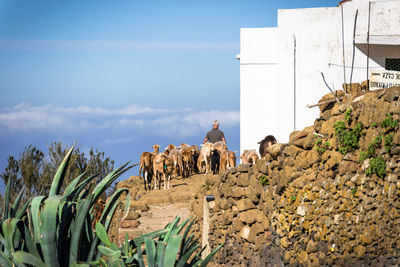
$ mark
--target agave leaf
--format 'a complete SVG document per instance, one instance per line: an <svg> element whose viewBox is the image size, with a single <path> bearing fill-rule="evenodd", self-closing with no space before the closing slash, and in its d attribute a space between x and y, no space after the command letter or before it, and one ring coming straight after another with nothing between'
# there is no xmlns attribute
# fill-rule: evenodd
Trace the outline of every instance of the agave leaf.
<svg viewBox="0 0 400 267"><path fill-rule="evenodd" d="M59 261L63 263L68 263L69 254L65 252L69 251L70 237L71 236L70 232L72 229L75 215L74 211L76 208L76 203L72 202L64 202L62 200L59 207L59 221L57 231L57 241L58 253Z"/></svg>
<svg viewBox="0 0 400 267"><path fill-rule="evenodd" d="M124 251L124 255L127 256L128 256L129 252L129 246L128 233L125 233L124 244L124 248L123 246Z"/></svg>
<svg viewBox="0 0 400 267"><path fill-rule="evenodd" d="M166 248L164 262L164 266L174 266L180 248L181 240L182 242L182 237L178 235L171 235L169 238Z"/></svg>
<svg viewBox="0 0 400 267"><path fill-rule="evenodd" d="M79 195L78 197L77 195L77 199L86 199L89 194L91 191L91 186L88 186L90 187L82 191ZM92 205L96 202L94 202L90 204L92 204Z"/></svg>
<svg viewBox="0 0 400 267"><path fill-rule="evenodd" d="M8 219L4 221L2 225L2 229L4 234L5 244L6 242L5 250L4 252L7 257L11 257L12 253L13 255L15 251L14 242L14 236L18 230L17 227L18 222L20 222L20 220L15 218L8 218Z"/></svg>
<svg viewBox="0 0 400 267"><path fill-rule="evenodd" d="M19 263L20 264L28 264L32 266L39 267L48 267L46 264L41 261L42 260L33 255L29 253L23 251L19 251L15 253L14 258L15 262Z"/></svg>
<svg viewBox="0 0 400 267"><path fill-rule="evenodd" d="M11 183L11 179L9 176L7 183L4 198L3 218L3 222L4 221L9 218L9 207L10 195Z"/></svg>
<svg viewBox="0 0 400 267"><path fill-rule="evenodd" d="M96 266L97 267L101 265L99 260L95 261L91 261L86 263L91 266Z"/></svg>
<svg viewBox="0 0 400 267"><path fill-rule="evenodd" d="M193 233L185 240L184 245L183 251L185 251L190 248L190 246L192 242L192 241L195 242L197 242L197 238L195 241L193 241L194 237L194 234Z"/></svg>
<svg viewBox="0 0 400 267"><path fill-rule="evenodd" d="M7 267L11 267L15 266L13 264L7 256L0 250L0 265L3 266Z"/></svg>
<svg viewBox="0 0 400 267"><path fill-rule="evenodd" d="M28 252L37 257L40 258L40 256L35 243L34 238L31 234L27 226L25 225L24 224L25 240L26 246L28 250Z"/></svg>
<svg viewBox="0 0 400 267"><path fill-rule="evenodd" d="M223 243L220 245L215 249L201 262L200 267L205 267L211 260L218 251L223 247L225 243Z"/></svg>
<svg viewBox="0 0 400 267"><path fill-rule="evenodd" d="M109 214L109 216L107 216L105 222L104 226L107 232L108 232L109 229L111 224L112 218L115 212L115 211L118 206L120 202L121 201L117 201L114 205ZM113 243L111 243L111 248L118 249L118 247Z"/></svg>
<svg viewBox="0 0 400 267"><path fill-rule="evenodd" d="M21 219L23 215L27 212L28 208L29 204L30 206L31 200L30 198L29 200L25 202L25 203L22 207L22 208L17 211L15 215L15 218Z"/></svg>
<svg viewBox="0 0 400 267"><path fill-rule="evenodd" d="M93 195L89 195L82 203L79 203L79 205L74 225L74 227L72 230L72 235L70 245L70 249L69 264L71 264L79 258L79 252L80 248L79 246L84 225L87 216L92 205L91 204L93 199Z"/></svg>
<svg viewBox="0 0 400 267"><path fill-rule="evenodd" d="M60 265L59 264L56 238L57 228L58 209L63 196L57 195L53 195L45 200L40 216L41 221L40 234L40 242L44 260L47 265L56 267Z"/></svg>
<svg viewBox="0 0 400 267"><path fill-rule="evenodd" d="M163 242L157 241L157 249L156 247L157 253L157 259L156 257L157 262L157 266L164 266L164 260L165 256L166 244Z"/></svg>
<svg viewBox="0 0 400 267"><path fill-rule="evenodd" d="M125 265L123 261L119 259L118 259L114 261L111 261L107 264L109 264L109 267L125 267Z"/></svg>
<svg viewBox="0 0 400 267"><path fill-rule="evenodd" d="M53 179L48 196L58 195L63 182L65 176L66 168L67 167L71 157L71 155L75 145L73 145L67 153L59 167Z"/></svg>
<svg viewBox="0 0 400 267"><path fill-rule="evenodd" d="M6 242L2 234L0 232L0 241L1 245L5 247L6 246ZM1 249L0 249L1 252L3 250Z"/></svg>
<svg viewBox="0 0 400 267"><path fill-rule="evenodd" d="M180 218L178 215L171 224L169 224L167 228L169 229L166 235L163 240L166 243L168 243L170 237L172 233L176 227L179 222Z"/></svg>
<svg viewBox="0 0 400 267"><path fill-rule="evenodd" d="M133 239L134 244L139 248L144 241L144 238L147 237L154 239L154 238L158 237L167 233L169 229L161 229L163 230L159 230L149 233L145 234Z"/></svg>
<svg viewBox="0 0 400 267"><path fill-rule="evenodd" d="M108 267L107 263L103 260L105 259L100 258L99 261L100 265L103 267Z"/></svg>
<svg viewBox="0 0 400 267"><path fill-rule="evenodd" d="M185 231L182 237L182 242L180 254L183 255L186 251L185 252L187 243L186 241L187 241L186 239L189 232L192 226L195 221L195 218L192 219L193 218L191 217L192 220L191 220L189 224L185 230Z"/></svg>
<svg viewBox="0 0 400 267"><path fill-rule="evenodd" d="M201 257L200 256L206 248L208 246L204 246L201 250L197 252L195 256L194 256L189 264L189 266L199 266L202 261Z"/></svg>
<svg viewBox="0 0 400 267"><path fill-rule="evenodd" d="M40 243L40 238L39 240L40 234L40 222L39 218L40 214L40 206L42 202L45 198L44 196L33 197L31 204L31 208L30 209L32 218L33 234L36 243Z"/></svg>
<svg viewBox="0 0 400 267"><path fill-rule="evenodd" d="M11 208L10 212L10 216L8 217L15 217L15 215L17 211L19 204L22 198L24 192L24 188L23 188L18 195L14 203Z"/></svg>
<svg viewBox="0 0 400 267"><path fill-rule="evenodd" d="M195 245L199 243L199 239L197 238L195 239L187 245L186 249L189 249Z"/></svg>
<svg viewBox="0 0 400 267"><path fill-rule="evenodd" d="M90 264L82 263L77 263L75 262L70 265L68 266L71 267L88 267L92 266Z"/></svg>
<svg viewBox="0 0 400 267"><path fill-rule="evenodd" d="M103 246L99 245L98 248L98 249L101 253L107 257L110 257L108 258L112 257L115 251L111 249L108 247Z"/></svg>
<svg viewBox="0 0 400 267"><path fill-rule="evenodd" d="M144 263L142 251L141 247L141 243L139 243L139 245L135 243L135 244L137 248L137 250L134 258L136 258L138 262L140 267L144 267L145 265ZM141 240L144 240L144 238L143 236ZM136 241L139 241L139 239L136 239ZM135 239L134 240L135 242Z"/></svg>
<svg viewBox="0 0 400 267"><path fill-rule="evenodd" d="M99 221L101 222L105 221L103 220L108 217L111 209L112 209L114 204L118 201L121 195L125 192L129 195L129 190L126 188L122 188L117 190L113 193L113 194L109 199L103 211Z"/></svg>
<svg viewBox="0 0 400 267"><path fill-rule="evenodd" d="M105 229L101 223L97 222L95 226L96 232L96 234L99 238L106 246L110 247L111 245L111 243L108 237L107 233Z"/></svg>
<svg viewBox="0 0 400 267"><path fill-rule="evenodd" d="M97 177L100 173L97 173L87 178L83 181L69 193L67 194L63 194L66 195L68 197L73 200L76 200L78 196L79 196L81 192L93 179Z"/></svg>
<svg viewBox="0 0 400 267"><path fill-rule="evenodd" d="M92 193L94 196L93 201L95 202L108 187L121 175L130 169L139 164L136 164L126 167L130 162L127 162L115 170L108 174L105 178L101 180L97 186L94 189Z"/></svg>
<svg viewBox="0 0 400 267"><path fill-rule="evenodd" d="M144 238L145 243L147 260L148 267L156 267L156 249L155 244L153 240L147 237Z"/></svg>
<svg viewBox="0 0 400 267"><path fill-rule="evenodd" d="M185 254L179 254L181 255L178 262L177 261L176 267L183 267L185 266L187 261L190 257L200 246L200 244L197 244L185 252Z"/></svg>
<svg viewBox="0 0 400 267"><path fill-rule="evenodd" d="M180 233L187 223L191 218L189 218L187 219L178 226L176 228L173 232L173 234L178 235Z"/></svg>
<svg viewBox="0 0 400 267"><path fill-rule="evenodd" d="M65 196L69 196L72 191L76 188L76 186L84 175L87 173L85 172L83 172L83 173L72 180L66 187L63 194Z"/></svg>
<svg viewBox="0 0 400 267"><path fill-rule="evenodd" d="M124 221L128 215L130 210L131 196L130 192L129 191L128 189L127 194L125 208L123 216L121 220L122 221Z"/></svg>

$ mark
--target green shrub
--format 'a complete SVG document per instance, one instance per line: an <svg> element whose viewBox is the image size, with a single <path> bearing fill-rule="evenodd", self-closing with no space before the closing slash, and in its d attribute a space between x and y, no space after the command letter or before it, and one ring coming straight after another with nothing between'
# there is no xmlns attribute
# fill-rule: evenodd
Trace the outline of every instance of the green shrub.
<svg viewBox="0 0 400 267"><path fill-rule="evenodd" d="M315 149L321 154L322 154L328 150L330 146L330 143L327 141L322 144L322 140L321 139L317 139L315 142Z"/></svg>
<svg viewBox="0 0 400 267"><path fill-rule="evenodd" d="M362 162L369 158L375 157L376 153L376 149L380 148L381 146L382 141L382 137L383 136L379 135L368 145L367 151L364 151L360 152L359 162Z"/></svg>
<svg viewBox="0 0 400 267"><path fill-rule="evenodd" d="M393 134L392 133L388 134L388 135L384 137L384 144L385 150L388 152L386 153L390 153L393 145Z"/></svg>
<svg viewBox="0 0 400 267"><path fill-rule="evenodd" d="M259 180L261 185L263 186L267 186L269 185L269 181L267 176L263 175L259 178Z"/></svg>
<svg viewBox="0 0 400 267"><path fill-rule="evenodd" d="M348 124L349 125L351 124L352 120L352 109L350 108L348 108L345 113L345 120Z"/></svg>
<svg viewBox="0 0 400 267"><path fill-rule="evenodd" d="M384 159L380 156L376 158L372 158L370 162L370 166L366 169L365 174L368 176L375 174L379 177L382 178L386 175L386 164L384 160Z"/></svg>
<svg viewBox="0 0 400 267"><path fill-rule="evenodd" d="M355 125L353 129L348 129L344 121L338 121L334 123L335 135L337 138L340 146L339 148L339 152L345 155L346 154L359 148L359 138L362 136L363 132L363 125L359 122Z"/></svg>
<svg viewBox="0 0 400 267"><path fill-rule="evenodd" d="M386 117L381 123L381 127L388 129L386 130L388 131L395 130L398 125L398 121L397 120L393 120L392 114L390 113L388 113Z"/></svg>

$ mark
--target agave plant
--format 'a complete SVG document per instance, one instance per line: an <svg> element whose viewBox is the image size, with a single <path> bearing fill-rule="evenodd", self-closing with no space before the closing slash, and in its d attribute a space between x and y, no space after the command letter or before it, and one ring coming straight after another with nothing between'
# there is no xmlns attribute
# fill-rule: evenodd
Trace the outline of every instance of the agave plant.
<svg viewBox="0 0 400 267"><path fill-rule="evenodd" d="M1 248L0 255L0 263L4 266L11 266L28 264L34 266L68 266L76 262L97 260L103 255L97 248L100 242L91 227L93 219L92 211L95 203L105 191L117 178L135 165L129 166L127 162L110 173L99 182L93 190L87 185L98 175L94 175L81 181L85 173L75 178L65 189L63 195L59 193L65 175L66 167L70 159L73 147L68 152L56 173L49 192L48 196L36 196L27 201L21 209L17 210L23 193L19 194L14 204L9 210L9 183L6 191L0 237ZM99 220L104 225L106 232L110 225L112 216L120 202L119 198L123 193L127 193L126 207L130 206L130 196L128 189L124 188L116 191L108 200Z"/></svg>
<svg viewBox="0 0 400 267"><path fill-rule="evenodd" d="M100 258L96 261L84 264L76 265L84 267L95 266L137 266L144 267L146 259L148 267L165 266L174 266L178 267L193 266L206 266L213 257L221 248L223 244L219 246L203 260L200 256L205 248L200 249L200 244L192 232L189 236L190 229L196 219L188 219L179 225L180 218L176 217L174 221L166 226L164 229L146 234L132 240L128 241L128 237L126 233L124 245L119 249L115 244L110 242L105 229L100 223L96 223L96 233L103 244L98 246L99 251L107 258Z"/></svg>
<svg viewBox="0 0 400 267"><path fill-rule="evenodd" d="M49 192L48 196L37 196L30 199L18 210L24 192L22 190L11 207L9 202L10 178L7 184L5 195L3 213L0 228L0 266L24 266L53 267L76 266L145 266L145 259L148 266L205 266L220 249L222 244L203 260L199 257L203 250L193 234L188 235L194 220L187 220L180 224L179 216L164 229L146 234L130 241L125 236L125 243L123 247L119 248L109 240L107 234L114 212L120 203L119 199L122 194L127 193L124 217L126 216L130 206L130 197L129 190L125 188L116 190L108 200L96 224L96 233L92 228L94 217L93 212L96 202L105 191L117 178L135 165L128 166L129 162L124 164L106 176L92 190L88 185L97 175L83 179L85 172L77 177L65 187L64 193L59 193L73 149L73 146L68 152L56 173ZM186 225L185 231L181 234Z"/></svg>

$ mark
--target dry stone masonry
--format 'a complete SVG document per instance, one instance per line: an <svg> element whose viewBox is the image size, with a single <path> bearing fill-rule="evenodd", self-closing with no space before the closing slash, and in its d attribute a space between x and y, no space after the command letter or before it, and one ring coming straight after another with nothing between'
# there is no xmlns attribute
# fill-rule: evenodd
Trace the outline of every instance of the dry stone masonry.
<svg viewBox="0 0 400 267"><path fill-rule="evenodd" d="M201 235L204 195L213 195L216 199L209 213L209 242L212 248L225 241L225 246L215 258L214 263L229 266L345 266L365 264L365 266L397 266L400 262L400 134L399 130L400 110L399 101L400 87L386 89L364 93L359 90L355 90L346 96L343 91L337 91L337 97L343 101L319 106L321 113L314 125L297 132L291 133L289 144L277 144L269 148L268 154L254 165L239 165L220 176L209 177L199 191L195 194L191 204L192 213L198 217L197 234ZM325 103L334 97L330 94L323 97L320 102Z"/></svg>

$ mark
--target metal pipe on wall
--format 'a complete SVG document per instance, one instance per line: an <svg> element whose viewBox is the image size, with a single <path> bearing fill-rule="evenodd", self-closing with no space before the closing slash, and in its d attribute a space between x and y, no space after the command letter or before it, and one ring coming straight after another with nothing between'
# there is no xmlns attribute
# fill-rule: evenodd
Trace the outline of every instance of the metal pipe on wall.
<svg viewBox="0 0 400 267"><path fill-rule="evenodd" d="M369 57L370 43L370 16L371 6L371 2L369 2L368 19L368 23L367 40L367 91L369 91L369 61L370 55Z"/></svg>
<svg viewBox="0 0 400 267"><path fill-rule="evenodd" d="M296 43L296 37L297 36L293 35L294 41L294 93L294 103L293 101L294 107L294 115L293 113L294 119L294 123L293 128L294 126L294 131L296 131L296 48L297 50Z"/></svg>
<svg viewBox="0 0 400 267"><path fill-rule="evenodd" d="M352 61L352 65L350 79L350 87L351 87L353 72L354 63L355 57L355 39L357 23L358 12L358 8L356 11L354 22L353 37L353 48ZM346 94L348 93L347 91Z"/></svg>
<svg viewBox="0 0 400 267"><path fill-rule="evenodd" d="M346 88L346 74L345 65L346 67L345 60L345 49L344 32L344 18L343 9L343 5L340 5L341 9L341 13L342 27L342 54L343 68L344 84L344 88Z"/></svg>

